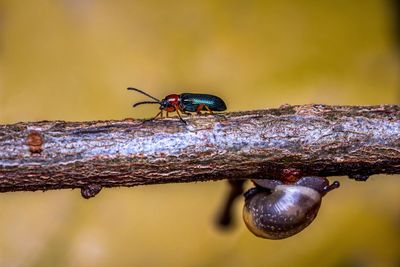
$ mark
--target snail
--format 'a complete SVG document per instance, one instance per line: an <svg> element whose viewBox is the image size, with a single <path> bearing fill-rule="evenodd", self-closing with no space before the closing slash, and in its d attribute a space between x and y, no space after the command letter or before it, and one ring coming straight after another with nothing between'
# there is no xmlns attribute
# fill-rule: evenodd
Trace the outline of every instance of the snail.
<svg viewBox="0 0 400 267"><path fill-rule="evenodd" d="M253 180L256 186L245 193L245 203L243 211L243 219L248 229L257 236L268 239L283 239L289 237L298 233L308 226L315 218L320 208L322 197L330 191L340 186L339 182L335 181L331 185L326 178L314 176L306 176L301 178L296 182L292 184L284 184L280 181L267 179Z"/></svg>

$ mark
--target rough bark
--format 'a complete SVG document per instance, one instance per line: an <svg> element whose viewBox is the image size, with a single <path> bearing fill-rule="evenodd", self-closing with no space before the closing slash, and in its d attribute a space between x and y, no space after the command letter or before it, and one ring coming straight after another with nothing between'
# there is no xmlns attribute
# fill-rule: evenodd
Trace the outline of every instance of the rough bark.
<svg viewBox="0 0 400 267"><path fill-rule="evenodd" d="M0 192L27 190L44 190L66 188L82 188L82 194L87 198L97 193L102 187L127 186L162 183L206 181L206 180L279 177L289 169L294 169L302 175L330 176L345 175L362 180L372 174L400 174L400 105L363 106L340 106L306 105L301 106L285 106L275 109L228 113L216 115L186 117L187 124L180 122L177 118L161 119L146 122L139 120L77 122L47 121L0 125Z"/></svg>

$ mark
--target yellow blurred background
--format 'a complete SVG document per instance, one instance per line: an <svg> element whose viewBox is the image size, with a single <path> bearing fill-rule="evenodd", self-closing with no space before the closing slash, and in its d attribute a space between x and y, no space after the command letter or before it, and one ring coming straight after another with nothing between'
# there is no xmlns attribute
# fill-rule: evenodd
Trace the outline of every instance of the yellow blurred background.
<svg viewBox="0 0 400 267"><path fill-rule="evenodd" d="M153 105L132 109L131 104L146 98L125 89L129 86L144 89L160 99L169 93L198 92L217 94L225 100L230 111L268 108L286 104L314 103L363 105L399 103L400 87L399 51L395 50L391 1L374 0L356 1L160 1L154 0L142 1L48 0L24 1L0 0L0 123L43 120L95 120L152 117L158 110ZM95 199L83 200L78 190L0 194L0 266L178 266L400 266L400 176L373 176L366 184L339 177L343 187L325 197L319 215L312 225L296 236L282 241L272 241L256 238L246 229L240 218L242 203L237 205L236 228L229 232L216 229L213 220L227 188L224 182L148 186L133 188L105 189Z"/></svg>

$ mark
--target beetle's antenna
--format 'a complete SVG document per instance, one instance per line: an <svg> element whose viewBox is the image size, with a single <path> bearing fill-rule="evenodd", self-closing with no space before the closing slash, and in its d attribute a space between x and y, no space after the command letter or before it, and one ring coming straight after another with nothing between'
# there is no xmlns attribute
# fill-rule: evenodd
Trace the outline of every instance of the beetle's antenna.
<svg viewBox="0 0 400 267"><path fill-rule="evenodd" d="M143 102L138 102L133 105L133 107L134 107L144 104L159 104L159 102L154 102L156 101L152 102L154 101L141 101Z"/></svg>
<svg viewBox="0 0 400 267"><path fill-rule="evenodd" d="M159 103L160 101L160 100L139 89L130 87L126 88L129 90L133 90L145 95L153 99Z"/></svg>

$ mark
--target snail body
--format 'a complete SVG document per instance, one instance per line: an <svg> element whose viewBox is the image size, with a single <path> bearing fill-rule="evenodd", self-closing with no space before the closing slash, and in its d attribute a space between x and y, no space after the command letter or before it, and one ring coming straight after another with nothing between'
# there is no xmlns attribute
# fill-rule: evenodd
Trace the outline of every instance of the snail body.
<svg viewBox="0 0 400 267"><path fill-rule="evenodd" d="M322 177L308 176L300 178L295 184L284 184L277 180L254 180L256 187L251 189L245 193L245 203L243 211L243 218L246 225L251 232L259 237L270 239L281 239L286 238L298 233L311 224L317 215L321 204L322 198L326 193L338 187L339 183L335 182L330 185L328 180Z"/></svg>

